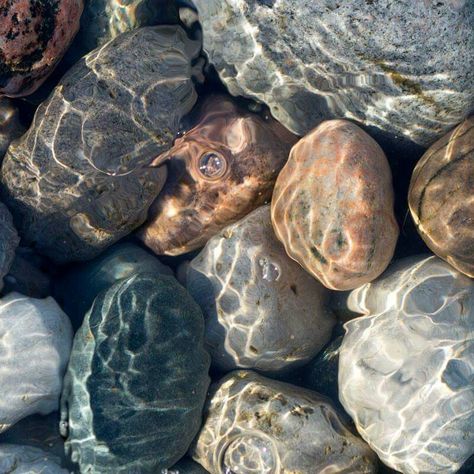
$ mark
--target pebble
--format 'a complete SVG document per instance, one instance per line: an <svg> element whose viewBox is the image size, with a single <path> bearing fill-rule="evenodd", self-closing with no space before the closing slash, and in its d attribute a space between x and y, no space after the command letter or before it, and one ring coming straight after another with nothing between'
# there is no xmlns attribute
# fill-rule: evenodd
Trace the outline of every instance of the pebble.
<svg viewBox="0 0 474 474"><path fill-rule="evenodd" d="M23 445L7 444L0 444L0 472L7 474L68 474L69 471L60 467L59 462L59 458L49 454L38 448Z"/></svg>
<svg viewBox="0 0 474 474"><path fill-rule="evenodd" d="M15 258L15 251L18 246L20 240L13 224L12 217L8 209L4 204L0 203L0 291L4 285L4 278L10 270Z"/></svg>
<svg viewBox="0 0 474 474"><path fill-rule="evenodd" d="M11 142L21 136L25 130L20 121L18 108L11 99L4 97L0 97L0 163L3 158Z"/></svg>

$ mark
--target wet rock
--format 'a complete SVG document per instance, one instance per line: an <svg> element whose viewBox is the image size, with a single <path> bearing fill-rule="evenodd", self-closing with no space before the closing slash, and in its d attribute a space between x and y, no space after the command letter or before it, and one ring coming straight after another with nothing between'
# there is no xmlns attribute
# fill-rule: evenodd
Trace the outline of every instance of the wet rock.
<svg viewBox="0 0 474 474"><path fill-rule="evenodd" d="M296 138L274 120L245 110L225 96L210 96L205 101L193 127L176 141L172 149L167 153L169 174L163 190L151 206L147 222L139 234L143 241L157 254L178 255L201 247L226 226L235 222L256 208L270 200L275 181L288 156L291 147Z"/></svg>
<svg viewBox="0 0 474 474"><path fill-rule="evenodd" d="M11 142L22 135L25 131L19 119L19 111L13 101L5 97L0 97L0 161L2 160Z"/></svg>
<svg viewBox="0 0 474 474"><path fill-rule="evenodd" d="M392 258L399 233L393 210L394 200L390 168L383 152L374 140L353 123L342 120L326 121L302 139L292 148L288 162L278 177L272 199L272 221L277 236L284 244L288 254L328 288L339 290L352 289L373 280L382 273Z"/></svg>
<svg viewBox="0 0 474 474"><path fill-rule="evenodd" d="M68 361L72 342L72 330L69 320L52 298L40 300L26 297L17 293L12 293L0 299L0 365L2 369L0 373L0 384L2 395L0 402L0 434L21 419L36 413L45 415L57 410L64 372Z"/></svg>
<svg viewBox="0 0 474 474"><path fill-rule="evenodd" d="M209 382L208 374L209 357L203 348L203 320L201 310L185 290L172 277L149 273L140 274L118 282L98 296L75 337L61 401L61 425L64 436L68 431L66 448L71 454L72 460L80 465L81 472L107 474L138 472L151 474L170 467L184 456L201 423L201 413Z"/></svg>
<svg viewBox="0 0 474 474"><path fill-rule="evenodd" d="M474 282L436 257L417 257L400 260L376 281L353 291L349 299L350 308L366 315L347 322L345 326L346 331L339 354L339 399L353 419L360 434L376 452L384 463L396 470L409 474L424 472L448 474L456 472L474 451Z"/></svg>
<svg viewBox="0 0 474 474"><path fill-rule="evenodd" d="M325 397L305 389L266 378L249 371L238 371L228 375L215 386L206 407L204 424L190 451L191 455L212 474L220 474L224 472L251 472L281 474L288 472L345 472L376 473L376 458L367 445L347 428L344 420Z"/></svg>
<svg viewBox="0 0 474 474"><path fill-rule="evenodd" d="M13 474L68 474L67 470L60 467L58 458L38 448L23 445L5 444L0 444L0 472L4 473Z"/></svg>
<svg viewBox="0 0 474 474"><path fill-rule="evenodd" d="M4 284L3 279L10 269L15 257L15 251L19 243L19 238L16 230L13 224L12 217L6 206L0 203L0 290L2 289Z"/></svg>
<svg viewBox="0 0 474 474"><path fill-rule="evenodd" d="M21 235L25 242L57 262L90 259L138 226L145 220L148 207L160 191L166 176L165 167L150 167L151 161L170 147L177 131L180 118L192 108L196 99L192 78L200 69L190 63L198 54L200 43L190 41L180 27L145 27L122 35L77 63L65 76L47 101L40 105L29 131L9 148L2 167L2 192L18 223Z"/></svg>
<svg viewBox="0 0 474 474"><path fill-rule="evenodd" d="M128 242L114 245L94 260L80 264L73 265L55 280L54 293L55 298L70 318L75 329L79 328L87 312L91 307L96 296L102 291L107 289L120 280L129 278L138 273L149 272L154 272L165 275L173 276L172 270L163 264L153 255L137 245Z"/></svg>
<svg viewBox="0 0 474 474"><path fill-rule="evenodd" d="M271 225L269 206L263 206L235 224L227 227L219 234L211 239L198 256L191 261L186 273L186 287L204 311L206 326L206 342L214 365L224 371L240 368L253 368L267 372L280 373L307 362L316 355L329 340L336 319L326 307L329 292L297 264L287 256L284 248L276 238Z"/></svg>
<svg viewBox="0 0 474 474"><path fill-rule="evenodd" d="M11 0L2 2L0 13L2 19L0 26L0 36L2 40L0 47L0 95L15 97L23 96L33 93L46 79L53 70L67 49L78 30L80 18L83 8L83 0Z"/></svg>
<svg viewBox="0 0 474 474"><path fill-rule="evenodd" d="M411 213L420 235L433 252L466 275L474 279L474 117L471 117L430 147L417 164L412 176L409 193L409 204Z"/></svg>
<svg viewBox="0 0 474 474"><path fill-rule="evenodd" d="M187 458L184 458L181 460L170 469L166 469L160 474L206 474L209 472L202 467L202 466L195 462L191 459Z"/></svg>

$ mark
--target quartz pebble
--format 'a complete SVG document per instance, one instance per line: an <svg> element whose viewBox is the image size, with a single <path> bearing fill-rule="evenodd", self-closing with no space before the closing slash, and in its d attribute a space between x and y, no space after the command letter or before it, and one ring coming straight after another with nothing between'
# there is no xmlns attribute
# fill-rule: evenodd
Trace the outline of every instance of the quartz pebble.
<svg viewBox="0 0 474 474"><path fill-rule="evenodd" d="M286 255L284 248L274 235L271 223L269 206L262 206L240 221L228 227L210 240L200 254L191 261L186 273L185 286L202 308L205 316L206 340L214 366L227 371L237 368L254 368L262 371L279 373L309 361L329 340L336 319L326 307L328 292L323 286Z"/></svg>
<svg viewBox="0 0 474 474"><path fill-rule="evenodd" d="M69 357L72 343L72 331L70 321L52 298L40 299L29 298L17 293L11 293L0 299L0 382L1 391L0 406L0 434L21 419L36 413L45 415L58 409L59 397L61 392L63 377Z"/></svg>
<svg viewBox="0 0 474 474"><path fill-rule="evenodd" d="M177 255L200 248L227 225L231 224L270 200L274 184L278 174L286 161L295 137L273 119L263 117L240 107L227 97L210 95L204 102L193 127L177 140L168 153L168 177L163 190L151 206L147 222L139 234L144 243L158 254Z"/></svg>
<svg viewBox="0 0 474 474"><path fill-rule="evenodd" d="M0 94L12 97L24 96L32 93L43 83L53 70L67 49L78 30L80 18L83 8L83 0L49 0L45 1L31 0L9 0L1 2L0 13L2 19L0 26L0 36L2 40L0 44Z"/></svg>
<svg viewBox="0 0 474 474"><path fill-rule="evenodd" d="M462 120L470 111L474 102L474 4L471 0L433 1L347 0L338 2L333 0L194 0L203 29L204 47L219 75L231 94L245 96L267 104L275 118L295 133L303 136L323 120L331 118L349 118L369 127L378 135L384 135L394 143L403 138L408 142L428 146Z"/></svg>
<svg viewBox="0 0 474 474"><path fill-rule="evenodd" d="M0 444L0 472L7 474L68 474L69 471L60 467L58 458L38 448L23 445L7 444Z"/></svg>
<svg viewBox="0 0 474 474"><path fill-rule="evenodd" d="M367 445L347 428L344 419L326 398L312 391L266 378L250 371L231 372L211 390L211 397L206 406L204 424L190 452L194 459L204 466L211 474L236 473L282 474L292 472L310 473L341 472L376 473L376 458Z"/></svg>
<svg viewBox="0 0 474 474"><path fill-rule="evenodd" d="M165 167L150 167L151 160L170 147L178 128L178 122L192 107L197 98L192 79L193 75L200 73L200 66L190 64L199 53L200 43L191 41L179 26L144 27L122 35L86 56L65 75L50 97L39 106L31 127L21 139L10 146L2 167L2 193L19 226L19 231L25 243L59 263L92 258L140 225L146 218L148 208L161 189L166 177Z"/></svg>
<svg viewBox="0 0 474 474"><path fill-rule="evenodd" d="M474 279L474 117L471 117L430 147L417 164L410 183L409 200L410 210L420 235L434 253L468 276Z"/></svg>
<svg viewBox="0 0 474 474"><path fill-rule="evenodd" d="M349 308L365 315L345 323L346 331L339 354L339 395L341 403L353 419L359 432L386 465L406 474L425 472L442 474L455 473L474 451L474 282L436 257L411 257L398 262L376 281L354 290L349 297Z"/></svg>
<svg viewBox="0 0 474 474"><path fill-rule="evenodd" d="M339 290L352 289L373 280L382 273L392 258L399 233L393 210L394 200L390 168L384 153L374 140L357 126L345 120L326 121L302 139L292 148L288 162L278 176L272 200L272 221L277 236L283 243L288 254L328 288Z"/></svg>
<svg viewBox="0 0 474 474"><path fill-rule="evenodd" d="M21 136L25 131L23 126L20 121L18 108L16 106L13 101L5 97L0 97L0 161L2 160L11 142Z"/></svg>
<svg viewBox="0 0 474 474"><path fill-rule="evenodd" d="M209 382L208 374L209 358L203 347L204 322L200 309L181 285L172 277L149 273L142 273L118 282L98 296L75 337L61 401L61 420L62 434L67 435L66 448L73 462L79 463L81 473L114 474L137 472L154 474L170 467L183 457L197 432L201 422L201 414Z"/></svg>

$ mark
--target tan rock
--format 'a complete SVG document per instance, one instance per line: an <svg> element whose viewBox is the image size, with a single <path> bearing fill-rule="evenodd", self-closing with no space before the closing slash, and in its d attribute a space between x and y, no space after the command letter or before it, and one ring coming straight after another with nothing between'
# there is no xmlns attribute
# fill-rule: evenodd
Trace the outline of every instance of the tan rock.
<svg viewBox="0 0 474 474"><path fill-rule="evenodd" d="M474 117L471 117L431 146L419 161L412 175L409 192L409 205L411 213L421 237L433 252L461 272L472 278L474 277Z"/></svg>
<svg viewBox="0 0 474 474"><path fill-rule="evenodd" d="M393 192L390 167L382 150L374 140L361 129L352 123L344 120L331 120L323 123L298 142L291 151L289 159L277 179L272 201L272 221L277 236L285 246L287 253L328 288L339 290L352 289L371 281L381 274L392 258L398 235L398 229L393 210Z"/></svg>

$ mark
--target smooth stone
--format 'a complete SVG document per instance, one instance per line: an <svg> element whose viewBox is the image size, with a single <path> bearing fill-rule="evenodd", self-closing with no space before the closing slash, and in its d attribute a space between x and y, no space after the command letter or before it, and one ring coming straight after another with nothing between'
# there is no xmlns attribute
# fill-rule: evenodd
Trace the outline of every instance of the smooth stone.
<svg viewBox="0 0 474 474"><path fill-rule="evenodd" d="M225 372L237 368L250 368L265 372L276 373L286 372L311 360L329 340L336 321L334 315L326 308L329 292L287 255L284 248L276 238L271 225L269 206L263 206L235 224L229 226L210 240L200 254L191 261L185 276L185 286L201 307L205 317L205 340L214 366Z"/></svg>
<svg viewBox="0 0 474 474"><path fill-rule="evenodd" d="M63 377L69 357L72 343L72 328L68 318L52 298L40 299L29 298L17 293L11 293L0 299L0 379L1 395L0 402L0 434L21 419L33 414L46 415L58 409L59 399L62 387Z"/></svg>
<svg viewBox="0 0 474 474"><path fill-rule="evenodd" d="M209 383L208 371L210 359L204 348L204 324L201 310L181 285L172 277L149 273L142 273L118 282L98 296L75 337L61 401L61 433L68 436L66 448L73 462L79 463L81 473L114 474L137 472L154 474L175 464L186 452L200 426L203 407Z"/></svg>
<svg viewBox="0 0 474 474"><path fill-rule="evenodd" d="M0 10L2 18L0 25L0 36L2 40L0 44L0 95L5 95L9 97L19 97L31 94L46 80L66 51L79 28L81 14L83 10L83 0L49 0L45 1L31 0L10 0L3 1Z"/></svg>
<svg viewBox="0 0 474 474"><path fill-rule="evenodd" d="M461 466L474 452L474 282L438 258L421 256L402 260L390 267L385 274L376 281L353 291L349 299L350 309L366 315L345 323L346 331L339 354L339 395L341 403L353 419L359 432L386 465L405 474L412 474L424 472L446 474L457 472Z"/></svg>
<svg viewBox="0 0 474 474"><path fill-rule="evenodd" d="M302 139L292 149L288 161L278 177L272 199L272 220L276 235L284 245L288 254L329 289L342 290L353 289L376 278L385 270L393 255L399 232L393 209L394 197L390 167L382 150L374 140L355 124L344 120L332 120L323 123Z"/></svg>
<svg viewBox="0 0 474 474"><path fill-rule="evenodd" d="M10 269L15 257L15 252L20 240L13 224L12 217L8 209L4 204L0 203L0 290L2 290L4 283L3 279Z"/></svg>
<svg viewBox="0 0 474 474"><path fill-rule="evenodd" d="M211 389L211 395L206 405L204 424L189 453L212 474L221 474L225 472L266 474L341 472L376 473L376 456L363 441L352 433L346 425L344 417L338 413L328 399L315 392L264 377L250 371L237 371L229 374Z"/></svg>
<svg viewBox="0 0 474 474"><path fill-rule="evenodd" d="M92 305L95 298L100 292L109 288L118 281L128 278L138 273L154 272L165 275L173 276L173 272L170 268L163 264L153 255L135 244L126 242L114 245L107 250L94 260L80 264L72 265L67 271L56 278L54 286L54 296L58 302L70 318L74 328L78 329L81 325L85 315Z"/></svg>
<svg viewBox="0 0 474 474"><path fill-rule="evenodd" d="M2 166L2 194L14 215L24 242L59 263L90 259L143 223L149 207L161 189L166 177L166 167L150 166L152 160L171 147L181 117L191 109L197 98L192 78L200 72L200 66L191 64L199 54L200 43L191 41L179 26L143 27L120 36L83 58L64 76L50 97L38 107L31 128L21 139L10 146Z"/></svg>
<svg viewBox="0 0 474 474"><path fill-rule="evenodd" d="M162 470L160 474L208 474L208 471L204 469L201 465L186 457L181 460L171 468L169 469Z"/></svg>
<svg viewBox="0 0 474 474"><path fill-rule="evenodd" d="M2 160L11 142L19 137L24 133L25 129L21 123L19 117L19 110L13 101L5 97L0 97L0 161Z"/></svg>
<svg viewBox="0 0 474 474"><path fill-rule="evenodd" d="M272 118L254 113L239 106L226 96L212 95L205 99L190 130L176 140L173 147L159 161L167 157L168 177L165 186L150 208L147 221L138 236L157 254L178 255L203 247L209 239L218 233L225 227L237 221L258 207L270 201L275 181L288 156L290 149L297 138Z"/></svg>
<svg viewBox="0 0 474 474"><path fill-rule="evenodd" d="M23 445L5 444L0 444L0 472L7 474L68 474L69 471L60 467L58 458L38 448Z"/></svg>
<svg viewBox="0 0 474 474"><path fill-rule="evenodd" d="M474 28L474 4L471 0L431 1L347 0L342 2L334 0L194 0L204 32L204 47L219 75L231 94L248 97L267 104L275 118L296 134L304 135L326 118L345 118L355 120L395 143L402 139L425 146L430 145L469 114L474 102Z"/></svg>
<svg viewBox="0 0 474 474"><path fill-rule="evenodd" d="M411 214L421 236L430 249L437 255L451 264L454 268L474 279L474 116L461 124L430 147L417 164L413 172L408 198Z"/></svg>

